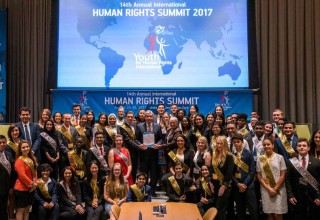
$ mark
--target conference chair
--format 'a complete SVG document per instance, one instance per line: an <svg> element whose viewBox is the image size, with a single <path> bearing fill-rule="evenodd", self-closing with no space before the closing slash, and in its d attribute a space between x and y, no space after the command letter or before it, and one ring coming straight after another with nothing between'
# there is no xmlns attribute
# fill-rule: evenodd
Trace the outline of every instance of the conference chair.
<svg viewBox="0 0 320 220"><path fill-rule="evenodd" d="M121 208L120 207L116 205L112 205L111 207L111 211L117 220L119 219Z"/></svg>
<svg viewBox="0 0 320 220"><path fill-rule="evenodd" d="M208 209L204 215L203 218L203 220L214 220L217 214L217 209L213 207L209 209Z"/></svg>

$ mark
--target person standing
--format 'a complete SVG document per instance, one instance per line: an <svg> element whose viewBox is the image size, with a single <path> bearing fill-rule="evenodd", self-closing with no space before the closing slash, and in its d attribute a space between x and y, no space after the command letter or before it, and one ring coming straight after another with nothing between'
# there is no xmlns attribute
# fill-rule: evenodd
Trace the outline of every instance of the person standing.
<svg viewBox="0 0 320 220"><path fill-rule="evenodd" d="M13 184L12 178L13 164L14 159L10 153L6 152L5 149L7 143L6 139L4 135L0 135L0 180L1 184L0 191L0 219L8 219L7 205L8 203L9 192L12 192Z"/></svg>
<svg viewBox="0 0 320 220"><path fill-rule="evenodd" d="M297 144L298 156L290 159L289 160L286 179L286 184L288 195L289 201L292 206L294 211L294 215L295 219L307 219L314 220L319 219L320 213L320 195L319 191L320 169L320 160L319 160L308 154L310 150L310 145L308 140L304 138L299 138Z"/></svg>

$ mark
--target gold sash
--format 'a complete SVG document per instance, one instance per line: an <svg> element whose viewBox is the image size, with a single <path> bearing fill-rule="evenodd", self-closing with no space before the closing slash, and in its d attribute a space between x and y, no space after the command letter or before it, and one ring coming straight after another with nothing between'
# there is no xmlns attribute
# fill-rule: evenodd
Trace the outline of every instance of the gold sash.
<svg viewBox="0 0 320 220"><path fill-rule="evenodd" d="M45 186L45 182L41 179L38 180L38 185L37 185L42 195L47 199L51 199L51 196L48 191L46 187Z"/></svg>
<svg viewBox="0 0 320 220"><path fill-rule="evenodd" d="M170 182L175 192L180 196L181 194L181 190L174 176L170 176L168 179Z"/></svg>
<svg viewBox="0 0 320 220"><path fill-rule="evenodd" d="M249 166L236 156L234 155L233 154L233 159L235 164L240 168L247 173L249 173Z"/></svg>
<svg viewBox="0 0 320 220"><path fill-rule="evenodd" d="M86 169L85 165L82 160L82 150L80 156L80 158L75 151L76 150L71 150L73 151L68 152L68 156L69 160L71 166L75 168L76 175L80 176L81 180L84 177Z"/></svg>
<svg viewBox="0 0 320 220"><path fill-rule="evenodd" d="M18 146L14 143L12 141L8 140L7 143L8 146L10 146L10 148L15 152L16 158L19 152Z"/></svg>
<svg viewBox="0 0 320 220"><path fill-rule="evenodd" d="M62 125L58 131L60 131L69 141L69 142L73 144L75 141L72 135L70 134L72 133L63 126ZM68 147L69 149L69 144Z"/></svg>
<svg viewBox="0 0 320 220"><path fill-rule="evenodd" d="M211 143L212 149L214 149L216 145L216 137L214 134L211 139Z"/></svg>
<svg viewBox="0 0 320 220"><path fill-rule="evenodd" d="M292 147L290 143L287 139L285 135L283 135L279 137L285 149L290 156L290 158L298 156L297 155L297 154Z"/></svg>
<svg viewBox="0 0 320 220"><path fill-rule="evenodd" d="M224 178L224 177L219 168L218 169L218 165L213 159L212 157L212 165L214 170L214 174L212 175L212 179L216 180L218 179L221 185L222 185Z"/></svg>
<svg viewBox="0 0 320 220"><path fill-rule="evenodd" d="M135 140L135 134L131 128L127 126L125 125L127 124L123 124L121 127L127 132L132 140Z"/></svg>
<svg viewBox="0 0 320 220"><path fill-rule="evenodd" d="M92 179L90 183L90 185L93 191L93 198L92 202L94 203L98 203L98 195L100 194L100 190L97 184L97 181L96 181Z"/></svg>
<svg viewBox="0 0 320 220"><path fill-rule="evenodd" d="M113 130L109 127L105 127L105 129L106 131L113 141L115 140L115 134Z"/></svg>
<svg viewBox="0 0 320 220"><path fill-rule="evenodd" d="M196 135L197 139L201 136L201 133L198 128L196 132L195 133L195 137Z"/></svg>
<svg viewBox="0 0 320 220"><path fill-rule="evenodd" d="M266 155L261 155L260 154L259 159L262 165L264 171L266 175L267 183L268 184L273 188L276 186L276 182L273 174L271 170L270 163L269 165L268 159Z"/></svg>
<svg viewBox="0 0 320 220"><path fill-rule="evenodd" d="M89 141L84 131L84 127L83 129L79 124L77 127L76 125L76 129L78 133L81 137L87 147L91 146L90 145Z"/></svg>
<svg viewBox="0 0 320 220"><path fill-rule="evenodd" d="M20 156L19 159L20 159L25 163L26 163L31 170L32 174L32 178L35 178L35 170L34 163L32 159L26 157Z"/></svg>
<svg viewBox="0 0 320 220"><path fill-rule="evenodd" d="M247 129L242 129L237 132L243 136L249 132Z"/></svg>
<svg viewBox="0 0 320 220"><path fill-rule="evenodd" d="M206 195L212 196L212 193L208 186L207 182L206 182L205 178L202 177L201 180L201 185L205 193L205 197L206 199Z"/></svg>
<svg viewBox="0 0 320 220"><path fill-rule="evenodd" d="M176 162L180 161L180 160L176 154L172 151L171 150L168 154L171 159L176 163ZM186 163L181 163L183 164L183 169L186 173L189 169L188 165L184 164Z"/></svg>
<svg viewBox="0 0 320 220"><path fill-rule="evenodd" d="M135 184L131 186L131 190L132 189L134 193L137 198L138 203L139 202L141 202L145 201L145 197L144 196L141 192L137 185Z"/></svg>

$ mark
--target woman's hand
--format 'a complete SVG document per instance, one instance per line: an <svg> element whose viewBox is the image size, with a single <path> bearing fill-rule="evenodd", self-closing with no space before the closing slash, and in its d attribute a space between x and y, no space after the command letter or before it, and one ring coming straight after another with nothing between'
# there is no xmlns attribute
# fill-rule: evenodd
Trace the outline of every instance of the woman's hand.
<svg viewBox="0 0 320 220"><path fill-rule="evenodd" d="M81 215L85 213L85 212L84 208L80 205L76 205L75 209L77 212L77 213Z"/></svg>
<svg viewBox="0 0 320 220"><path fill-rule="evenodd" d="M227 186L223 185L219 188L218 195L218 196L222 196L224 194L226 187Z"/></svg>

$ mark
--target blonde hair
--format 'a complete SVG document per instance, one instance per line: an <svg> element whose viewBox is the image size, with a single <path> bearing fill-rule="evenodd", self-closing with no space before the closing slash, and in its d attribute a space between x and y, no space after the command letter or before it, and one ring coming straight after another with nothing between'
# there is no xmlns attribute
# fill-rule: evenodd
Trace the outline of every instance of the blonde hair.
<svg viewBox="0 0 320 220"><path fill-rule="evenodd" d="M228 143L226 137L227 136L218 136L216 140L216 143L218 143L218 141L221 141L223 145L222 152L218 152L218 150L217 146L215 147L213 151L212 162L220 162L220 165L223 165L225 161L227 156L229 153L230 152Z"/></svg>
<svg viewBox="0 0 320 220"><path fill-rule="evenodd" d="M198 146L197 145L199 141L203 141L205 143L206 147L206 151L210 150L209 149L209 147L207 139L205 136L200 136L197 140L196 144L197 148L197 152L198 150Z"/></svg>

